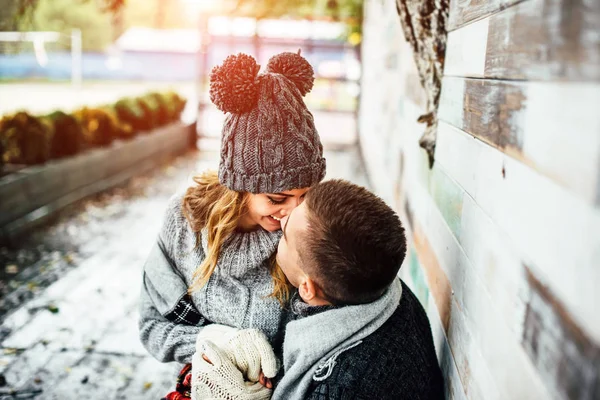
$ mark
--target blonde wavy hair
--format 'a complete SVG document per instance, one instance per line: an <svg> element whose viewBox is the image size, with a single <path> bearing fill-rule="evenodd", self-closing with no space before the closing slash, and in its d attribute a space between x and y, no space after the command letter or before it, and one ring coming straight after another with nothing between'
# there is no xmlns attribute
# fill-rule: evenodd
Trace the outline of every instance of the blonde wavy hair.
<svg viewBox="0 0 600 400"><path fill-rule="evenodd" d="M245 192L239 192L231 190L220 184L217 173L213 171L208 171L193 177L195 185L187 189L183 202L183 212L196 236L196 246L200 246L200 232L205 226L207 230L207 253L205 259L194 272L192 283L188 290L188 294L200 289L206 284L215 270L222 246L226 239L236 230L239 220L247 211L249 194ZM274 289L270 296L276 298L284 308L287 304L290 296L290 284L273 255L270 260L269 269L274 285Z"/></svg>

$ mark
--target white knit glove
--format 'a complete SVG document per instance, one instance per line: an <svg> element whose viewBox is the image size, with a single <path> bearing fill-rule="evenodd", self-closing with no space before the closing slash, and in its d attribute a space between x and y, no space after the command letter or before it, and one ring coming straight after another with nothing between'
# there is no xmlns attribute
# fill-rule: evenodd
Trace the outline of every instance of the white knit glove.
<svg viewBox="0 0 600 400"><path fill-rule="evenodd" d="M192 363L191 400L217 399L224 400L266 400L271 398L272 389L267 388L260 383L254 383L245 381L241 371L236 367L230 359L226 351L218 347L209 340L204 340L198 344L197 351L192 358ZM211 362L204 360L202 356L204 354Z"/></svg>
<svg viewBox="0 0 600 400"><path fill-rule="evenodd" d="M202 329L199 334L196 343L196 352L200 353L206 341L210 341L224 351L227 356L231 361L242 373L247 380L253 382L258 382L261 370L266 378L272 378L276 376L279 368L277 359L270 345L266 336L260 330L254 329L245 329L241 330L223 325L215 324L210 324Z"/></svg>

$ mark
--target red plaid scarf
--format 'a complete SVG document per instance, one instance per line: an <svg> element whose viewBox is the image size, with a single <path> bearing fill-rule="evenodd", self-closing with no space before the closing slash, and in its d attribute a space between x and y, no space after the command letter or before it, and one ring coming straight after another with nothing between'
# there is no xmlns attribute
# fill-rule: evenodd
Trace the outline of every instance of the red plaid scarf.
<svg viewBox="0 0 600 400"><path fill-rule="evenodd" d="M192 364L186 364L180 372L177 379L177 382L175 391L168 393L162 400L191 400L191 372Z"/></svg>

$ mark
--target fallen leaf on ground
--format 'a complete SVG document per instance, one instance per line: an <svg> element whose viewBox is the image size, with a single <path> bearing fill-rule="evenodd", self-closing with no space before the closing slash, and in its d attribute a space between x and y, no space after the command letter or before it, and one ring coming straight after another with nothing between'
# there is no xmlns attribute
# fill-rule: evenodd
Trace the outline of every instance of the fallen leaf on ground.
<svg viewBox="0 0 600 400"><path fill-rule="evenodd" d="M5 267L5 272L8 274L14 274L18 273L18 266L14 264L10 264Z"/></svg>

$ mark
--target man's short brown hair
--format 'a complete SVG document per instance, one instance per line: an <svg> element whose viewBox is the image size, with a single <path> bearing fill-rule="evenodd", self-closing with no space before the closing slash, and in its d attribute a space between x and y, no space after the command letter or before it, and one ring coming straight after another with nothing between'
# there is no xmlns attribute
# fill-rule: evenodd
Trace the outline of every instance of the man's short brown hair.
<svg viewBox="0 0 600 400"><path fill-rule="evenodd" d="M308 228L299 239L301 268L314 279L331 303L338 305L369 303L380 297L395 278L406 255L406 239L403 227L398 216L383 200L364 188L343 180L330 180L316 185L308 191L305 200L307 210Z"/></svg>

